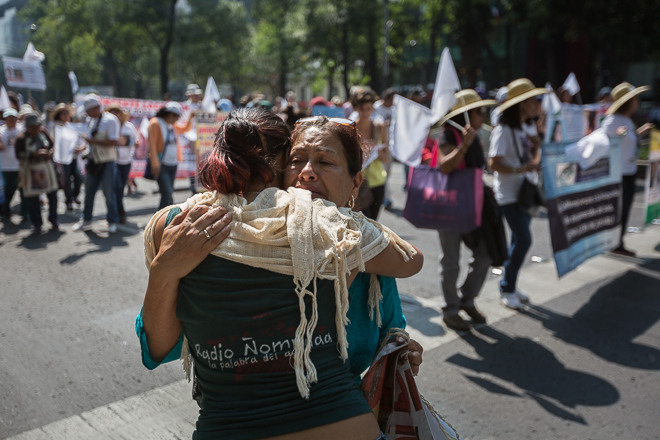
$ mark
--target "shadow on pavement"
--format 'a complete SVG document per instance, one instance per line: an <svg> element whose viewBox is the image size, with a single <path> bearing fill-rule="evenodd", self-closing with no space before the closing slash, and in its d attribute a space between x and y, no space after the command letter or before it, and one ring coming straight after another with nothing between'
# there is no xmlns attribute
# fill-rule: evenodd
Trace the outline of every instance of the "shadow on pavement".
<svg viewBox="0 0 660 440"><path fill-rule="evenodd" d="M411 295L400 293L402 308L410 326L419 331L426 336L431 337L441 336L446 333L444 327L438 324L431 322L431 319L441 315L441 313L434 309L425 306Z"/></svg>
<svg viewBox="0 0 660 440"><path fill-rule="evenodd" d="M567 343L581 347L610 362L633 368L652 370L660 370L660 350L634 341L638 337L648 331L660 318L660 259L647 260L638 267L649 272L645 273L633 269L603 285L587 286L576 291L577 295L586 289L595 290L588 301L572 316L563 315L541 306L530 305L528 310L520 312L539 321L557 337Z"/></svg>
<svg viewBox="0 0 660 440"><path fill-rule="evenodd" d="M45 249L49 243L56 242L66 233L62 231L48 230L47 232L40 234L31 234L24 237L18 245L19 247L23 247L30 250Z"/></svg>
<svg viewBox="0 0 660 440"><path fill-rule="evenodd" d="M484 377L464 376L469 380L490 392L509 396L530 397L548 412L560 418L586 424L585 420L578 414L574 414L554 403L551 399L568 408L575 408L579 405L584 406L603 406L612 405L620 399L619 392L611 383L594 375L566 368L548 348L528 338L522 337L511 337L491 327L479 327L474 333L461 334L461 338L475 349L478 358L471 358L461 354L455 354L446 360L451 363L478 373L485 373L491 375L520 389L522 393L494 382Z"/></svg>
<svg viewBox="0 0 660 440"><path fill-rule="evenodd" d="M93 248L81 253L72 254L60 260L60 265L74 264L86 256L97 253L106 253L117 247L124 247L129 245L123 238L134 235L136 233L128 233L121 231L111 234L108 236L101 236L93 231L85 231L84 233L92 244L96 245L96 248Z"/></svg>

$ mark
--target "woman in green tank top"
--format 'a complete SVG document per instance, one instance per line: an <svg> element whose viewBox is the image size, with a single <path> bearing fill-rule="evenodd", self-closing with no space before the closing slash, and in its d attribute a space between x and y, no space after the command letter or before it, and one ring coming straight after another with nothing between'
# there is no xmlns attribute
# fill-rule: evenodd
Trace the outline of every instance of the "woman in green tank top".
<svg viewBox="0 0 660 440"><path fill-rule="evenodd" d="M182 329L188 340L188 347L194 360L202 394L202 406L194 438L293 439L314 438L374 439L378 437L377 423L353 380L347 365L337 355L338 329L335 318L337 308L332 281L320 280L314 285L316 297L303 297L304 308L294 292L296 288L291 277L209 255L228 234L229 219L224 208L211 209L196 206L172 218L171 225L165 228L165 215L156 224L153 245L157 254L151 265L143 312L144 325L152 359L163 359L176 344ZM239 111L231 114L219 132L213 153L201 176L206 186L224 193L239 193L249 201L266 187L280 184L281 177L273 169L281 169L288 146L288 135L267 112ZM345 195L344 205L354 199L362 179L360 172L361 152L354 128L325 120L323 124L313 122L320 143L326 143L329 132L338 142L317 146L323 153L317 165L331 171L336 180L315 181L311 174L306 181L313 197L324 196L329 200ZM307 375L313 370L315 379L307 399L301 398L292 365L298 352L293 349L295 332L302 318L316 323L309 335L311 368L307 365ZM417 256L406 263L395 246L389 246L364 265L369 273L408 277L421 270L422 258ZM347 146L359 148L353 155L347 154ZM293 150L289 166L297 162ZM330 190L324 182L335 182Z"/></svg>

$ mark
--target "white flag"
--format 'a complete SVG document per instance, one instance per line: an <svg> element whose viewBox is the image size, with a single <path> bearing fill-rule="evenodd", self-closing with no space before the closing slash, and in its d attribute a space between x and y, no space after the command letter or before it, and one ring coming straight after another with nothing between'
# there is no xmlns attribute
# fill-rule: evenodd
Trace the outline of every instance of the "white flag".
<svg viewBox="0 0 660 440"><path fill-rule="evenodd" d="M390 132L389 148L394 158L403 163L413 167L418 166L421 162L421 154L430 130L432 123L432 112L427 108L401 96L395 95L391 121L390 126Z"/></svg>
<svg viewBox="0 0 660 440"><path fill-rule="evenodd" d="M11 104L9 100L8 95L4 87L5 86L0 86L0 110L4 111L6 109L11 108Z"/></svg>
<svg viewBox="0 0 660 440"><path fill-rule="evenodd" d="M572 71L568 76L563 85L563 88L567 90L570 94L571 96L575 96L580 90L580 87L578 83L574 73Z"/></svg>
<svg viewBox="0 0 660 440"><path fill-rule="evenodd" d="M32 43L30 42L23 57L23 61L28 62L32 62L36 61L42 63L45 59L45 55L41 52L37 51Z"/></svg>
<svg viewBox="0 0 660 440"><path fill-rule="evenodd" d="M220 100L220 94L213 77L210 76L207 81L204 97L202 103L202 108L205 112L212 113L217 111L216 104L217 101Z"/></svg>
<svg viewBox="0 0 660 440"><path fill-rule="evenodd" d="M546 87L551 93L544 94L542 100L542 107L544 111L547 115L558 115L561 111L561 103L555 93L552 92L553 90L550 83L546 83Z"/></svg>
<svg viewBox="0 0 660 440"><path fill-rule="evenodd" d="M445 48L441 56L440 62L435 84L431 107L432 113L432 124L443 118L457 102L454 95L457 91L462 89L453 63L449 49Z"/></svg>
<svg viewBox="0 0 660 440"><path fill-rule="evenodd" d="M77 77L73 71L68 72L68 76L70 80L72 91L73 94L77 93L78 89L79 91L79 86L78 82Z"/></svg>

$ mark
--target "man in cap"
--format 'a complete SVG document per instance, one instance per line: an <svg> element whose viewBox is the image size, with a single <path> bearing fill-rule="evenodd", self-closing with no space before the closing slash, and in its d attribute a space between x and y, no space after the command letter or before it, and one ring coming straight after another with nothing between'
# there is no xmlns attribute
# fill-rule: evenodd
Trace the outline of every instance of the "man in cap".
<svg viewBox="0 0 660 440"><path fill-rule="evenodd" d="M53 148L53 142L47 131L41 124L39 115L35 112L29 113L25 116L25 131L16 138L15 147L15 154L17 159L26 165L35 164L45 162L52 162ZM42 230L41 204L38 195L24 198L28 207L33 228L33 233L40 234ZM57 211L57 187L53 191L46 193L49 205L49 214L48 218L54 231L59 230Z"/></svg>
<svg viewBox="0 0 660 440"><path fill-rule="evenodd" d="M5 124L0 127L0 166L4 183L4 188L5 202L0 208L0 212L4 218L9 219L11 214L10 209L10 203L18 187L19 171L20 165L15 153L15 143L17 138L23 131L23 125L18 123L18 114L17 110L13 108L8 108L3 113ZM20 191L21 197L21 214L25 220L29 217L27 205L23 200L22 191Z"/></svg>
<svg viewBox="0 0 660 440"><path fill-rule="evenodd" d="M84 99L84 108L89 118L89 133L86 139L90 148L90 153L87 157L87 164L85 182L85 198L82 218L72 227L72 231L85 230L90 230L92 225L92 213L96 193L100 185L106 202L108 227L108 233L116 232L119 219L114 186L116 170L116 163L117 153L116 148L120 133L120 123L116 116L108 112L102 112L99 95L89 94Z"/></svg>

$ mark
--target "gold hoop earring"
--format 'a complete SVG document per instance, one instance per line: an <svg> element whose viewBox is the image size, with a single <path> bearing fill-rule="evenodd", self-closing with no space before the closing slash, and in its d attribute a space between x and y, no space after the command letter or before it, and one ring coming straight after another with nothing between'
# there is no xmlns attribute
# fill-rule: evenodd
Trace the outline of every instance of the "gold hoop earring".
<svg viewBox="0 0 660 440"><path fill-rule="evenodd" d="M351 200L349 201L348 206L350 209L354 209L355 205L355 198L352 194L351 196Z"/></svg>

